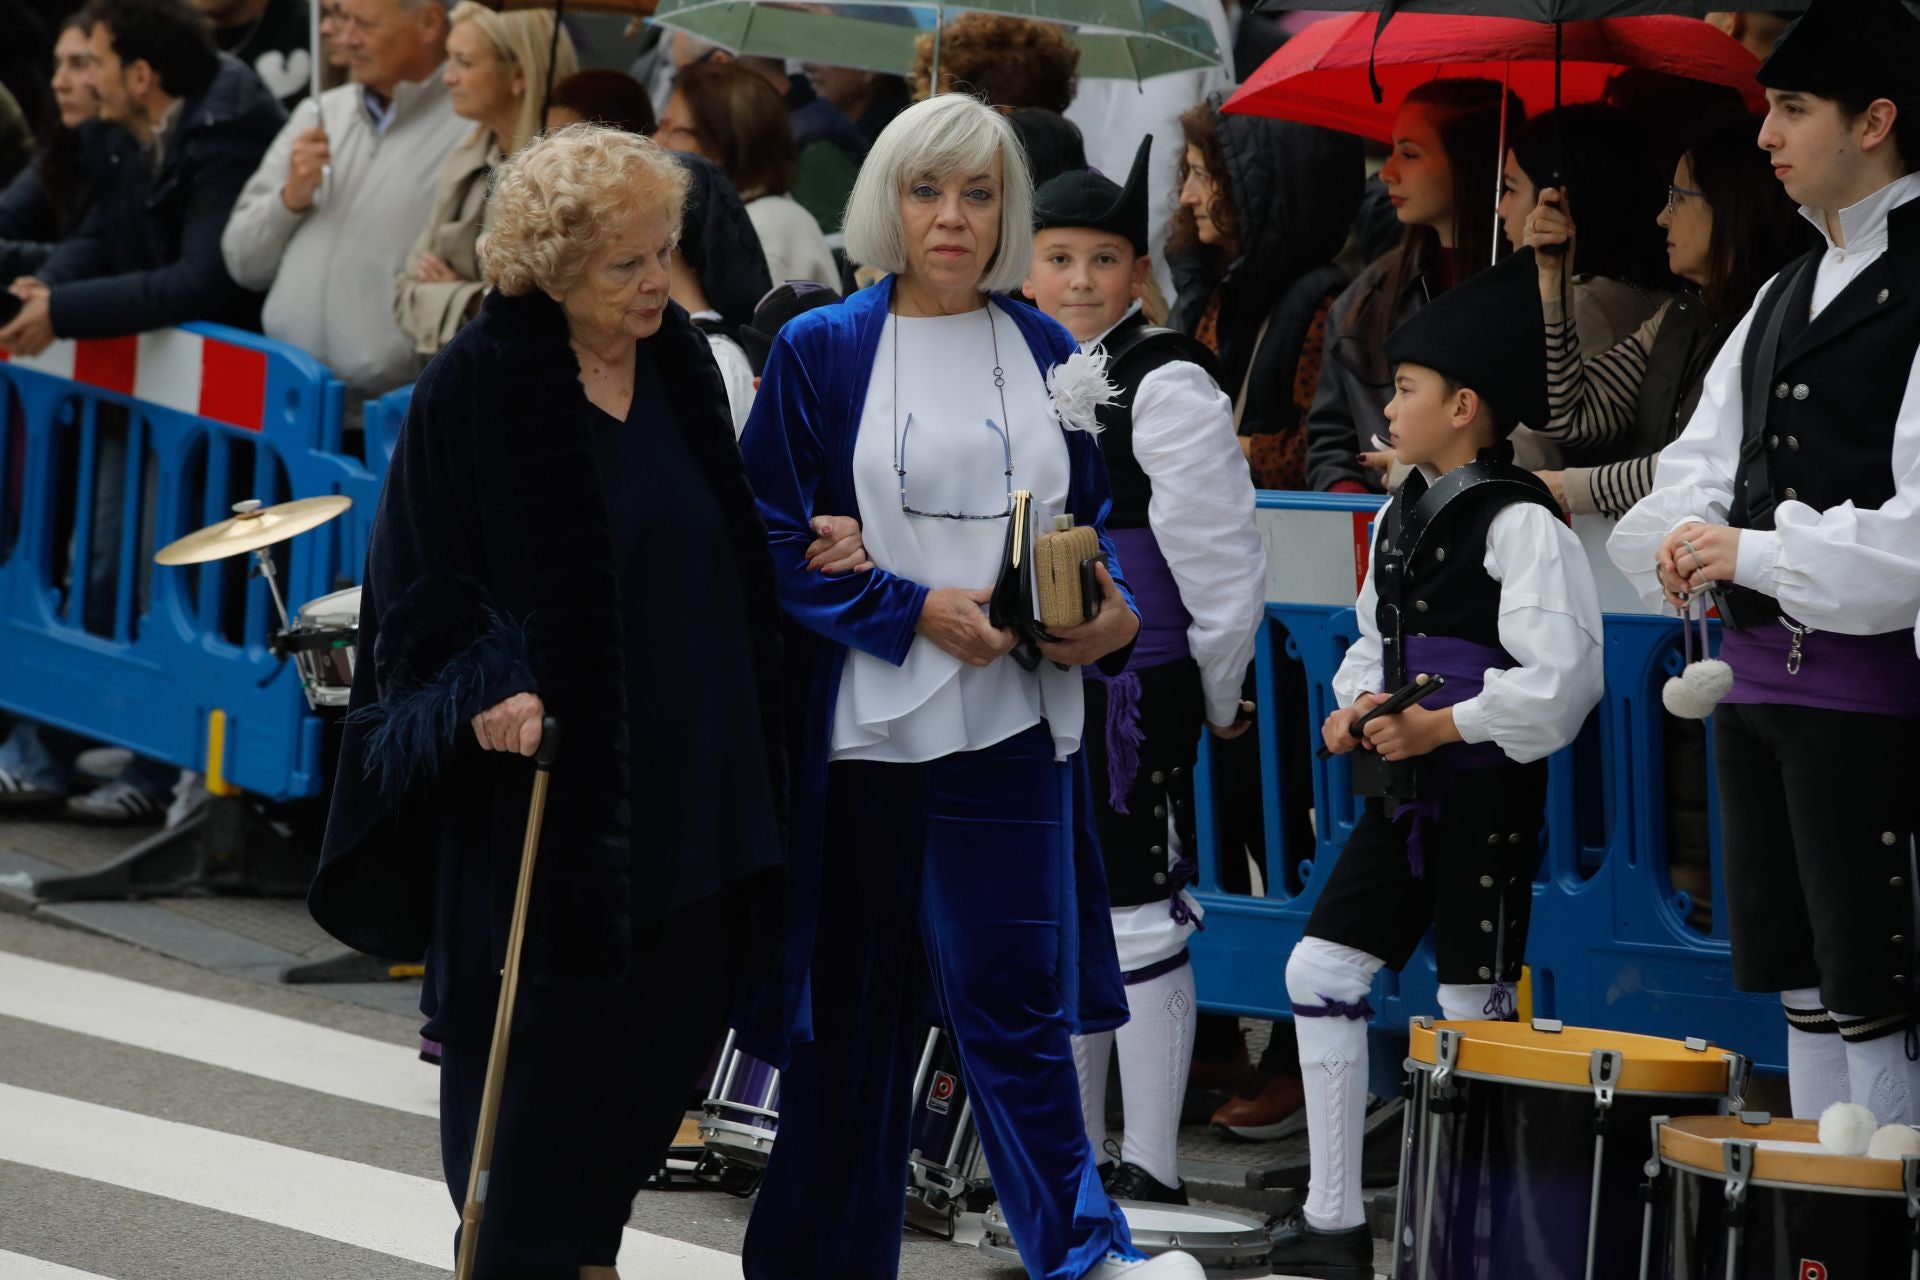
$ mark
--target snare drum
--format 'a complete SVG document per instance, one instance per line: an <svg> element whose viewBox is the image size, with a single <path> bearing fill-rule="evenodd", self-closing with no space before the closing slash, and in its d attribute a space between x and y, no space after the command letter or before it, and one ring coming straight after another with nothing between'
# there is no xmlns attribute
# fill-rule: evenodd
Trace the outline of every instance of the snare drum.
<svg viewBox="0 0 1920 1280"><path fill-rule="evenodd" d="M1235 1280L1272 1275L1269 1259L1270 1242L1261 1220L1215 1208L1119 1201L1135 1247L1150 1257L1178 1249L1199 1261L1210 1280ZM980 1250L996 1258L1017 1263L1019 1256L1000 1206L994 1205L985 1216Z"/></svg>
<svg viewBox="0 0 1920 1280"><path fill-rule="evenodd" d="M736 1032L729 1031L717 1064L713 1095L705 1100L698 1130L705 1149L700 1168L702 1175L729 1185L741 1182L749 1191L766 1167L777 1132L780 1072L736 1047Z"/></svg>
<svg viewBox="0 0 1920 1280"><path fill-rule="evenodd" d="M300 607L291 626L275 635L270 649L279 656L293 658L306 697L311 708L347 706L355 668L361 588L356 586L317 598Z"/></svg>
<svg viewBox="0 0 1920 1280"><path fill-rule="evenodd" d="M1735 1116L1698 1116L1653 1122L1657 1154L1646 1166L1652 1189L1645 1212L1640 1278L1650 1280L1908 1280L1920 1276L1920 1158L1876 1159L1835 1155L1819 1147L1817 1121L1771 1118L1760 1112Z"/></svg>
<svg viewBox="0 0 1920 1280"><path fill-rule="evenodd" d="M1399 1197L1394 1237L1394 1280L1609 1280L1633 1274L1638 1261L1642 1184L1654 1117L1715 1113L1745 1087L1747 1060L1697 1040L1684 1042L1562 1026L1555 1022L1441 1022L1419 1017L1412 1025Z"/></svg>
<svg viewBox="0 0 1920 1280"><path fill-rule="evenodd" d="M929 1029L915 1075L907 1193L939 1214L950 1214L968 1190L977 1162L979 1146L967 1093L951 1043L941 1028Z"/></svg>

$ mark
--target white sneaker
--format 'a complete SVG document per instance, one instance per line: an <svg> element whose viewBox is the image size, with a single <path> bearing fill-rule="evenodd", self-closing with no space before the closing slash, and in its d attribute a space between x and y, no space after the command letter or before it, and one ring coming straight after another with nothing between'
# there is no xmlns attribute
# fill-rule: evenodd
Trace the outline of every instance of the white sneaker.
<svg viewBox="0 0 1920 1280"><path fill-rule="evenodd" d="M1200 1263L1190 1255L1183 1252L1168 1252L1149 1259L1126 1259L1111 1251L1104 1261L1085 1274L1085 1280L1205 1280L1205 1273Z"/></svg>

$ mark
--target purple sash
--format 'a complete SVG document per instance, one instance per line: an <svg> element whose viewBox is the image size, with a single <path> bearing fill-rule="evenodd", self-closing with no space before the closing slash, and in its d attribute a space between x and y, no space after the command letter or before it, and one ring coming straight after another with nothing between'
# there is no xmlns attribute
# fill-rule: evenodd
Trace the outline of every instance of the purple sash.
<svg viewBox="0 0 1920 1280"><path fill-rule="evenodd" d="M1189 655L1187 632L1192 620L1181 600L1176 582L1149 528L1109 530L1141 616L1141 627L1126 669L1118 676L1107 676L1091 665L1083 669L1086 678L1104 684L1108 698L1105 737L1108 761L1109 804L1116 813L1128 814L1126 799L1136 779L1139 765L1138 748L1145 738L1139 724L1140 681L1136 672L1184 659Z"/></svg>
<svg viewBox="0 0 1920 1280"><path fill-rule="evenodd" d="M1793 636L1778 621L1740 631L1723 630L1720 657L1733 669L1734 683L1724 702L1731 704L1768 704L1801 706L1881 715L1920 716L1920 656L1916 656L1913 633L1905 630L1869 636L1856 636L1816 630L1802 637L1799 674L1789 674L1788 662Z"/></svg>
<svg viewBox="0 0 1920 1280"><path fill-rule="evenodd" d="M1410 677L1421 674L1445 676L1448 685L1419 705L1432 711L1450 707L1477 696L1483 691L1485 671L1512 667L1516 661L1505 650L1459 638L1413 635L1406 638L1407 670ZM1472 743L1449 743L1428 755L1428 771L1419 800L1401 805L1393 814L1394 820L1413 819L1408 839L1409 865L1416 878L1424 876L1424 838L1429 824L1439 822L1452 779L1466 772L1498 767L1511 761L1494 742Z"/></svg>

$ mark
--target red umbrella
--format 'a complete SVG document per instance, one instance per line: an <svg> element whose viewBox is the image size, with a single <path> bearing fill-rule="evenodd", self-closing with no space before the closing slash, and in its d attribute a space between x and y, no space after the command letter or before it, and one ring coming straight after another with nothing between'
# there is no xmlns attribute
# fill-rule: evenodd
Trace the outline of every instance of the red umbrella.
<svg viewBox="0 0 1920 1280"><path fill-rule="evenodd" d="M1559 37L1559 102L1601 101L1612 76L1628 68L1725 86L1743 93L1751 110L1764 111L1764 95L1755 78L1758 62L1739 44L1703 20L1674 16L1649 16L1547 24L1527 20L1420 13L1397 13L1375 43L1378 15L1361 13L1317 22L1284 44L1227 102L1225 110L1297 121L1390 142L1399 103L1412 88L1436 78L1483 78L1508 84L1534 114L1556 103L1556 33ZM1385 90L1384 103L1376 103L1369 76L1375 73Z"/></svg>

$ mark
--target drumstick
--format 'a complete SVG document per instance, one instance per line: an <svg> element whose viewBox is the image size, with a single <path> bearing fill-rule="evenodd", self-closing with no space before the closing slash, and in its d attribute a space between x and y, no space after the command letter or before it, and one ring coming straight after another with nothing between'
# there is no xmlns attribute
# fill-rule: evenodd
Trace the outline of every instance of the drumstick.
<svg viewBox="0 0 1920 1280"><path fill-rule="evenodd" d="M1399 689L1384 702L1355 720L1349 728L1349 736L1357 741L1362 738L1365 726L1376 718L1396 714L1423 701L1446 686L1447 681L1445 676L1421 674ZM1323 745L1318 752L1318 759L1329 760L1334 754L1331 749Z"/></svg>

